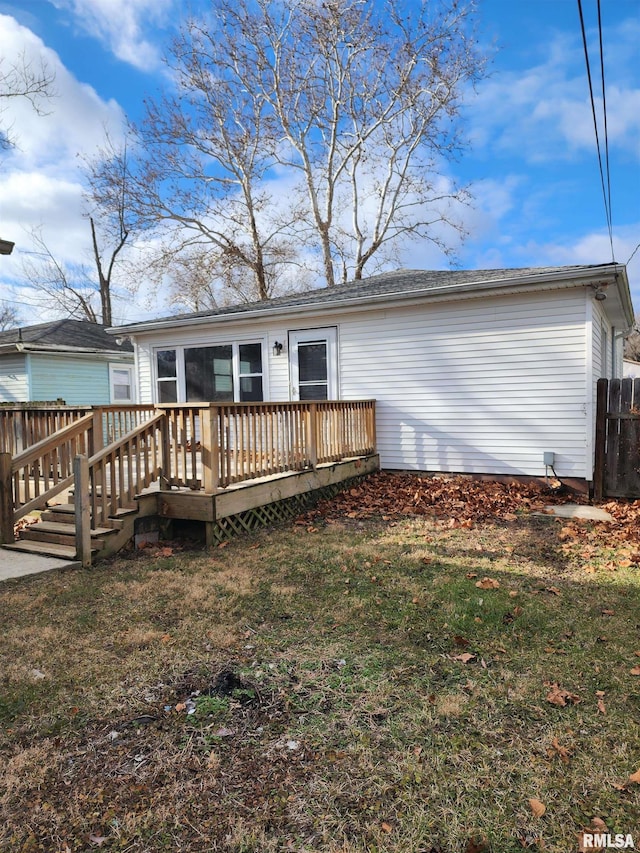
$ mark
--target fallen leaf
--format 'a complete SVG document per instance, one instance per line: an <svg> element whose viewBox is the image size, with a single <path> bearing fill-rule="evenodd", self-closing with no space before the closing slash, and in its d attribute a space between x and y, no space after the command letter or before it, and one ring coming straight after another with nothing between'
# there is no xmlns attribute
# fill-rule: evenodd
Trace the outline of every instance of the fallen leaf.
<svg viewBox="0 0 640 853"><path fill-rule="evenodd" d="M485 577L481 580L476 582L475 586L482 589L492 589L499 588L500 584L498 581L489 577Z"/></svg>
<svg viewBox="0 0 640 853"><path fill-rule="evenodd" d="M469 640L460 635L454 635L453 640L455 645L463 647L467 647L471 644Z"/></svg>
<svg viewBox="0 0 640 853"><path fill-rule="evenodd" d="M392 825L384 821L381 825L381 829L386 833L391 833L393 829Z"/></svg>
<svg viewBox="0 0 640 853"><path fill-rule="evenodd" d="M576 695L560 687L557 682L551 683L546 682L545 685L551 688L550 692L547 694L546 699L549 703L564 707L569 703L576 704L580 702L580 698Z"/></svg>
<svg viewBox="0 0 640 853"><path fill-rule="evenodd" d="M615 615L615 611L611 609L603 609L602 611L601 609L601 614L607 616L611 616Z"/></svg>
<svg viewBox="0 0 640 853"><path fill-rule="evenodd" d="M629 776L629 782L634 782L632 783L640 784L640 769L637 771Z"/></svg>
<svg viewBox="0 0 640 853"><path fill-rule="evenodd" d="M606 715L606 710L604 702L602 698L597 699L597 705L599 712L603 714L604 715Z"/></svg>
<svg viewBox="0 0 640 853"><path fill-rule="evenodd" d="M546 587L546 591L552 593L552 594L557 596L561 596L561 592L560 589L554 586L549 586L551 587Z"/></svg>
<svg viewBox="0 0 640 853"><path fill-rule="evenodd" d="M563 762L568 763L570 756L569 749L561 745L555 736L552 741L552 747Z"/></svg>
<svg viewBox="0 0 640 853"><path fill-rule="evenodd" d="M469 839L465 848L465 853L485 853L489 850L488 839L484 836L479 837L473 837Z"/></svg>
<svg viewBox="0 0 640 853"><path fill-rule="evenodd" d="M90 834L89 838L89 842L93 845L101 848L105 841L107 841L107 837Z"/></svg>
<svg viewBox="0 0 640 853"><path fill-rule="evenodd" d="M529 804L534 817L538 818L543 816L546 812L546 806L539 800L535 798L529 798Z"/></svg>
<svg viewBox="0 0 640 853"><path fill-rule="evenodd" d="M475 659L476 655L469 653L463 653L453 657L453 660L457 660L462 662L466 664Z"/></svg>
<svg viewBox="0 0 640 853"><path fill-rule="evenodd" d="M635 676L640 676L640 665L634 667L630 670L630 674L634 675Z"/></svg>

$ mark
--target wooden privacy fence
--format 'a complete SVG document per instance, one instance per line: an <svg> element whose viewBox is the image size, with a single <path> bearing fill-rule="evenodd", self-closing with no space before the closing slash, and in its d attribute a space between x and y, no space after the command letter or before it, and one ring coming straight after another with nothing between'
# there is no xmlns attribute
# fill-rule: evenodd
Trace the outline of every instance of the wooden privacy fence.
<svg viewBox="0 0 640 853"><path fill-rule="evenodd" d="M53 405L37 406L26 404L22 405L0 406L0 451L16 456L28 448L52 435L90 412L92 408L88 406L82 407L60 406Z"/></svg>
<svg viewBox="0 0 640 853"><path fill-rule="evenodd" d="M0 451L16 456L36 444L51 437L60 430L92 412L94 416L95 448L107 445L118 439L141 423L153 416L156 408L152 405L129 405L89 406L77 407L67 406L18 404L9 406L0 405Z"/></svg>
<svg viewBox="0 0 640 853"><path fill-rule="evenodd" d="M594 499L599 500L605 497L640 499L640 379L599 379L597 385L597 398L594 481Z"/></svg>

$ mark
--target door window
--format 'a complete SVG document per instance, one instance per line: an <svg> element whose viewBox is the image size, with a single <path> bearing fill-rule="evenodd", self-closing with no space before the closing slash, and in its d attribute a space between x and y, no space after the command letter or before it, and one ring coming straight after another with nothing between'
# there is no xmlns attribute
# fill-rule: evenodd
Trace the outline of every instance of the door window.
<svg viewBox="0 0 640 853"><path fill-rule="evenodd" d="M337 331L335 327L330 328L289 332L289 340L292 400L325 400L338 398L337 362Z"/></svg>

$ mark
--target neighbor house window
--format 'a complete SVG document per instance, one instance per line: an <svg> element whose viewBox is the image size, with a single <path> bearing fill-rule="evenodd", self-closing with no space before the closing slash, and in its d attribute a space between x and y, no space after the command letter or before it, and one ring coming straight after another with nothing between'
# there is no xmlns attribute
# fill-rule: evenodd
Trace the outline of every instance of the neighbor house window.
<svg viewBox="0 0 640 853"><path fill-rule="evenodd" d="M134 403L133 367L127 366L119 366L111 364L109 366L110 392L110 399L112 404L124 403Z"/></svg>
<svg viewBox="0 0 640 853"><path fill-rule="evenodd" d="M262 344L257 342L239 344L234 343L195 347L182 347L170 350L156 350L157 394L159 402L176 402L180 399L189 402L263 401L264 397Z"/></svg>

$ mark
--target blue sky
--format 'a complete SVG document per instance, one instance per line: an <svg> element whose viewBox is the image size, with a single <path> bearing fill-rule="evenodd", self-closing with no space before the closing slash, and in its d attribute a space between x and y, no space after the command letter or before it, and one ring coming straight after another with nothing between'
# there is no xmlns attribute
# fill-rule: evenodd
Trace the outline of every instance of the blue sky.
<svg viewBox="0 0 640 853"><path fill-rule="evenodd" d="M481 39L493 52L490 74L468 97L464 112L468 143L458 162L449 166L449 176L470 185L475 202L464 214L469 237L458 251L458 265L468 268L517 267L607 262L611 260L576 0L477 0ZM29 231L35 226L65 261L88 259L88 230L82 212L78 155L91 155L102 140L105 126L117 137L125 116L139 118L144 96L158 92L166 80L161 57L175 27L190 4L174 0L0 0L0 55L6 62L19 55L44 59L56 72L57 95L45 117L36 116L25 103L12 102L1 118L12 123L19 147L3 156L0 174L0 228L3 237L17 242L13 256L1 260L0 297L17 302L27 323L49 318L49 309L25 286L20 265L31 249ZM602 0L603 30L615 260L627 262L640 240L640 0ZM122 291L115 311L123 323L166 312L162 293L150 300L144 281L134 298ZM404 267L446 268L449 262L433 246L409 246L403 254ZM596 0L583 0L597 96L601 86L596 38ZM640 249L628 266L636 310L640 311Z"/></svg>

